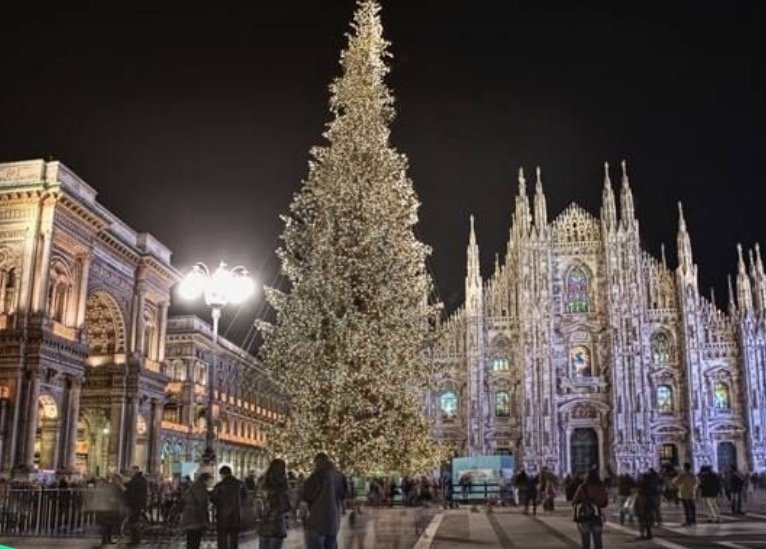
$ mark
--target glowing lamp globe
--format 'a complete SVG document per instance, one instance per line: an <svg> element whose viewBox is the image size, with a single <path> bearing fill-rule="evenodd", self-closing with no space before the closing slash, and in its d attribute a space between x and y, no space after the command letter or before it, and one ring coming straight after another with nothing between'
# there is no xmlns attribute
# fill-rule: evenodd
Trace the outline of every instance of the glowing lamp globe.
<svg viewBox="0 0 766 549"><path fill-rule="evenodd" d="M179 286L179 293L183 300L194 300L202 294L205 288L206 282L206 276L198 269L196 268L186 275Z"/></svg>
<svg viewBox="0 0 766 549"><path fill-rule="evenodd" d="M230 289L230 301L235 304L241 304L255 294L255 284L251 277L249 277L247 272L243 269L233 274Z"/></svg>

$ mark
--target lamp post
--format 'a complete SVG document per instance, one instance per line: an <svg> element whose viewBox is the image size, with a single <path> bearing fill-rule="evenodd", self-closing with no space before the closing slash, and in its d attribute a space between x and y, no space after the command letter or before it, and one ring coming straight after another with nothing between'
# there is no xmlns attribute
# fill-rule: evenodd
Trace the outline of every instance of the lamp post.
<svg viewBox="0 0 766 549"><path fill-rule="evenodd" d="M222 308L230 303L237 304L242 303L255 293L255 285L248 272L245 268L240 266L229 269L222 260L216 270L212 273L204 263L197 263L182 281L179 290L181 297L188 300L193 300L203 294L206 305L211 308L212 326L212 343L211 362L207 370L206 440L206 444L202 459L202 466L214 470L216 459L213 419L214 385L214 372L217 356L218 326Z"/></svg>

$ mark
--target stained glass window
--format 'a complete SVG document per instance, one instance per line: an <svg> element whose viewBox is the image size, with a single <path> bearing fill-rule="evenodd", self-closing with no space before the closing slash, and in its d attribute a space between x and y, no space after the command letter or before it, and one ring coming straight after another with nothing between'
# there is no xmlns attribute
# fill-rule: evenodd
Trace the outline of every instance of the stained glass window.
<svg viewBox="0 0 766 549"><path fill-rule="evenodd" d="M725 382L719 381L714 383L714 407L718 410L730 410L731 406L730 399L730 393L729 386Z"/></svg>
<svg viewBox="0 0 766 549"><path fill-rule="evenodd" d="M566 280L566 311L569 313L586 313L589 311L588 288L588 278L585 272L581 267L575 266L569 270Z"/></svg>
<svg viewBox="0 0 766 549"><path fill-rule="evenodd" d="M509 371L509 360L506 358L494 358L492 362L492 367L493 371Z"/></svg>
<svg viewBox="0 0 766 549"><path fill-rule="evenodd" d="M672 388L668 385L659 385L656 392L657 402L657 410L661 413L673 413L673 393Z"/></svg>
<svg viewBox="0 0 766 549"><path fill-rule="evenodd" d="M451 391L447 391L442 394L440 400L440 406L442 413L443 418L448 419L452 419L456 417L457 413L457 397L455 393Z"/></svg>
<svg viewBox="0 0 766 549"><path fill-rule="evenodd" d="M663 331L660 331L653 335L651 349L654 363L659 364L666 364L670 358L670 340L667 333Z"/></svg>
<svg viewBox="0 0 766 549"><path fill-rule="evenodd" d="M497 417L510 417L511 413L511 409L510 394L505 391L498 391L495 396L495 412Z"/></svg>
<svg viewBox="0 0 766 549"><path fill-rule="evenodd" d="M575 376L582 377L588 377L593 375L591 356L589 348L583 345L578 345L571 348L569 354L572 370Z"/></svg>

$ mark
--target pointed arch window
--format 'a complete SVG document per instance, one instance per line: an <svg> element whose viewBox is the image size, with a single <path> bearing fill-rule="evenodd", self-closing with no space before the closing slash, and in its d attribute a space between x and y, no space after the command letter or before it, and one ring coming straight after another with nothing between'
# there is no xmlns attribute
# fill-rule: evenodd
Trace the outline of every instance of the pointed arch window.
<svg viewBox="0 0 766 549"><path fill-rule="evenodd" d="M672 413L674 408L673 393L672 387L666 384L658 386L656 391L657 411L664 414Z"/></svg>
<svg viewBox="0 0 766 549"><path fill-rule="evenodd" d="M721 411L729 411L731 408L731 404L730 389L728 384L722 381L718 381L714 383L714 409Z"/></svg>
<svg viewBox="0 0 766 549"><path fill-rule="evenodd" d="M458 402L457 395L452 391L445 391L440 398L440 407L443 419L454 419L457 415L457 410Z"/></svg>
<svg viewBox="0 0 766 549"><path fill-rule="evenodd" d="M588 313L590 309L588 291L588 277L584 269L579 266L574 266L567 272L565 288L566 312L571 314Z"/></svg>
<svg viewBox="0 0 766 549"><path fill-rule="evenodd" d="M496 417L511 417L511 403L510 394L506 391L498 391L495 396L495 413Z"/></svg>
<svg viewBox="0 0 766 549"><path fill-rule="evenodd" d="M653 335L651 343L651 349L653 362L656 364L667 364L670 360L670 351L671 347L669 335L664 331L658 331Z"/></svg>

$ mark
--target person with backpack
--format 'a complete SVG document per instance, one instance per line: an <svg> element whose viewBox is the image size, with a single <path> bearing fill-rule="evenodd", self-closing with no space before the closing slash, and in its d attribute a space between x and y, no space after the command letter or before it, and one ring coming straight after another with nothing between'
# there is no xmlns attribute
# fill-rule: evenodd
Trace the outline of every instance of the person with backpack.
<svg viewBox="0 0 766 549"><path fill-rule="evenodd" d="M577 524L581 537L581 549L603 549L602 537L604 520L603 510L608 504L608 494L605 486L599 475L598 470L594 468L588 474L585 481L578 488L573 498L572 503L574 511L574 520Z"/></svg>
<svg viewBox="0 0 766 549"><path fill-rule="evenodd" d="M247 502L248 495L244 483L234 477L230 466L224 465L219 470L222 480L216 484L209 498L216 508L216 519L217 545L218 549L238 549L239 534L243 525L243 509Z"/></svg>
<svg viewBox="0 0 766 549"><path fill-rule="evenodd" d="M290 512L291 508L289 497L289 486L286 473L286 465L283 459L273 459L268 467L266 472L259 482L259 487L265 494L265 510L263 519L258 523L259 549L280 549L287 535L287 526L286 515Z"/></svg>

